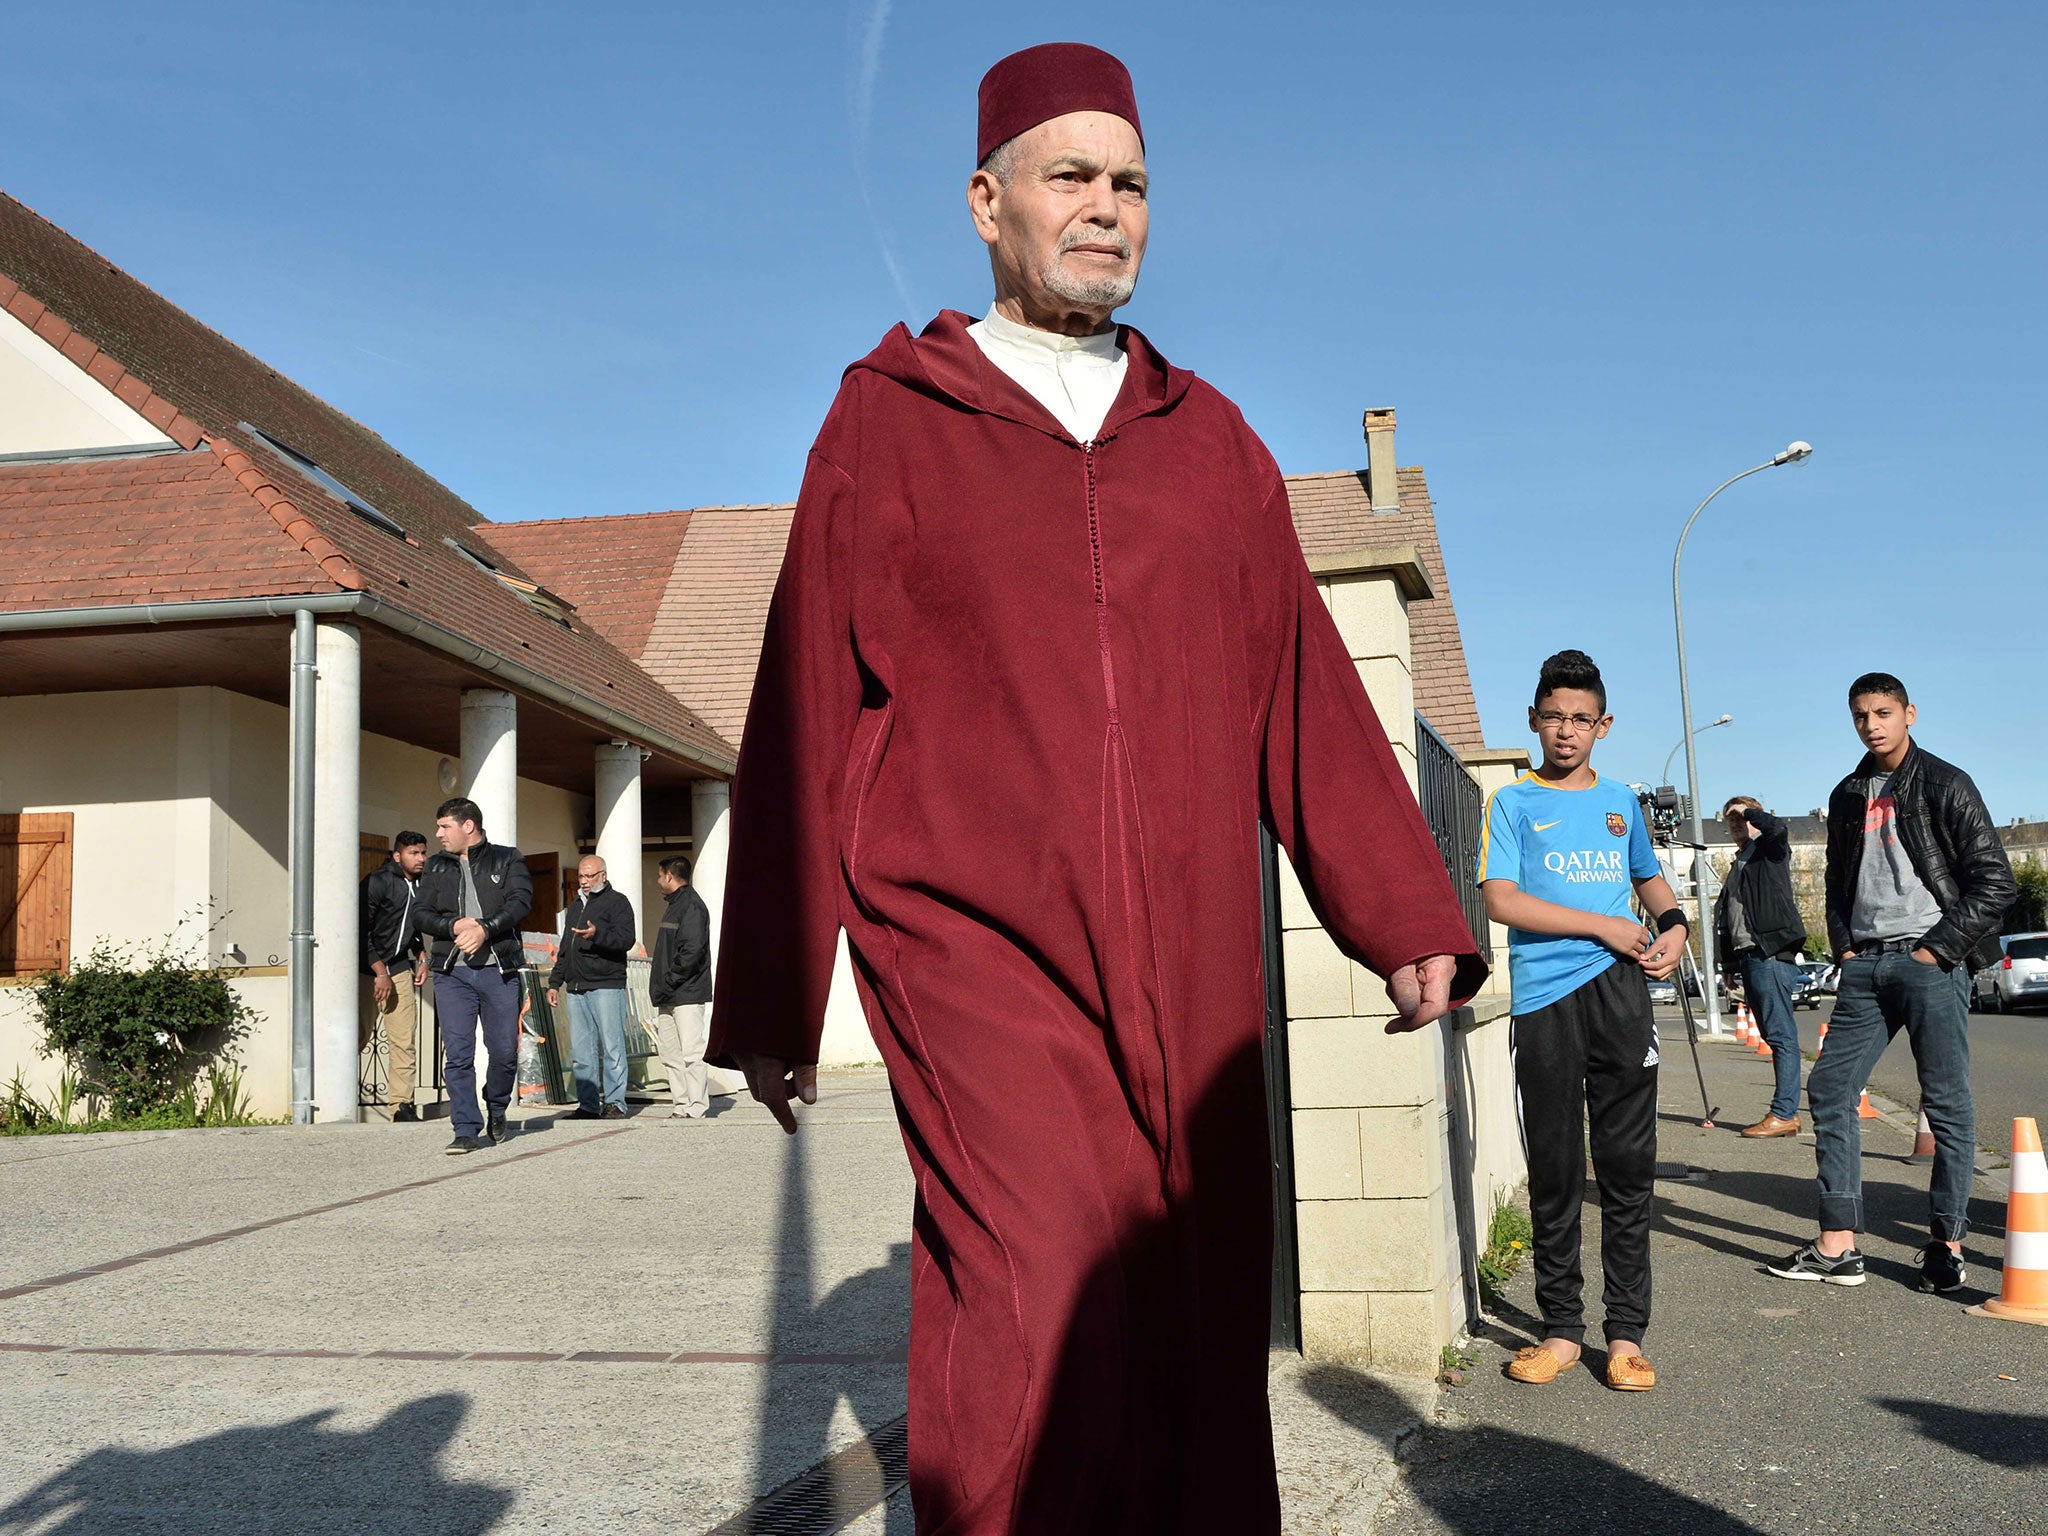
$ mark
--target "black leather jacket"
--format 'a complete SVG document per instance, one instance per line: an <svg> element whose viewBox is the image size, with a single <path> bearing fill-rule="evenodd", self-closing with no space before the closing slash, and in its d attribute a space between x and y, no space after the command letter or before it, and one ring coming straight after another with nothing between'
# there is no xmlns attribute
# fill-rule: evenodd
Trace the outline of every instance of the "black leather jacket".
<svg viewBox="0 0 2048 1536"><path fill-rule="evenodd" d="M550 988L564 987L572 993L621 989L626 987L627 959L636 939L634 913L629 899L609 884L595 895L578 894L565 913L557 960L546 981ZM586 925L596 930L587 941L573 931Z"/></svg>
<svg viewBox="0 0 2048 1536"><path fill-rule="evenodd" d="M1963 964L1973 972L1997 962L2001 952L1996 938L2002 917L2018 893L2011 866L1981 797L1967 773L1911 744L1907 754L1889 781L1898 834L1915 872L1942 909L1942 920L1919 941L1948 968ZM1826 890L1830 946L1837 956L1852 947L1851 919L1863 851L1866 809L1864 781L1881 771L1867 753L1856 769L1835 788L1829 800Z"/></svg>
<svg viewBox="0 0 2048 1536"><path fill-rule="evenodd" d="M711 962L708 908L692 886L685 884L669 895L653 944L650 975L650 997L658 1008L709 1002L712 996Z"/></svg>
<svg viewBox="0 0 2048 1536"><path fill-rule="evenodd" d="M1807 936L1804 921L1798 910L1791 879L1789 834L1786 823L1768 812L1751 810L1745 816L1753 831L1748 857L1733 868L1715 911L1717 951L1731 962L1737 959L1726 911L1730 897L1740 902L1757 951L1765 956L1776 957L1803 947Z"/></svg>
<svg viewBox="0 0 2048 1536"><path fill-rule="evenodd" d="M486 951L507 974L518 971L525 961L519 932L533 901L531 877L523 858L515 848L482 842L467 851L488 938ZM442 852L429 860L420 882L419 927L433 939L429 962L436 971L449 972L463 957L453 941L453 925L461 913L462 889L461 859Z"/></svg>
<svg viewBox="0 0 2048 1536"><path fill-rule="evenodd" d="M373 974L372 961L385 961L388 970L405 970L422 947L417 921L419 906L417 884L406 877L395 860L388 860L364 877L359 887L361 948L360 969L364 975Z"/></svg>

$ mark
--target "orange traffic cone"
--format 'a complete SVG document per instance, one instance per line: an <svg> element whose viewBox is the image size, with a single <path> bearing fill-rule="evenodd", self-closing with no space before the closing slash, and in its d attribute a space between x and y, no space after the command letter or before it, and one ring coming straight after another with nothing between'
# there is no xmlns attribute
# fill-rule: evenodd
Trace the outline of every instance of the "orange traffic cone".
<svg viewBox="0 0 2048 1536"><path fill-rule="evenodd" d="M1915 1163L1931 1162L1935 1154L1936 1145L1923 1104L1919 1111L1914 1143L1909 1160Z"/></svg>
<svg viewBox="0 0 2048 1536"><path fill-rule="evenodd" d="M1738 1002L1736 1014L1735 1041L1738 1045L1748 1049L1752 1042L1752 1033L1749 1015L1745 1004Z"/></svg>
<svg viewBox="0 0 2048 1536"><path fill-rule="evenodd" d="M2000 1296L1968 1309L1973 1314L2048 1325L2048 1168L2036 1119L2024 1117L2014 1120L2011 1166L2011 1186L2006 1215L2006 1238Z"/></svg>
<svg viewBox="0 0 2048 1536"><path fill-rule="evenodd" d="M1752 1042L1755 1055L1769 1059L1773 1053L1761 1030L1753 1025L1752 1032Z"/></svg>
<svg viewBox="0 0 2048 1536"><path fill-rule="evenodd" d="M1859 1119L1871 1119L1880 1118L1878 1113L1870 1103L1867 1087L1861 1095L1857 1112Z"/></svg>

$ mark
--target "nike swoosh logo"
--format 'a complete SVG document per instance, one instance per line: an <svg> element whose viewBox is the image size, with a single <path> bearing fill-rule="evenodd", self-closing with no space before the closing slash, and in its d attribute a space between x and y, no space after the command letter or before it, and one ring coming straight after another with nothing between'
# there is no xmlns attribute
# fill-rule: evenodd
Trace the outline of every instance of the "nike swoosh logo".
<svg viewBox="0 0 2048 1536"><path fill-rule="evenodd" d="M1548 830L1560 824L1560 821L1556 820L1549 823L1536 823L1532 824L1532 831L1539 832Z"/></svg>

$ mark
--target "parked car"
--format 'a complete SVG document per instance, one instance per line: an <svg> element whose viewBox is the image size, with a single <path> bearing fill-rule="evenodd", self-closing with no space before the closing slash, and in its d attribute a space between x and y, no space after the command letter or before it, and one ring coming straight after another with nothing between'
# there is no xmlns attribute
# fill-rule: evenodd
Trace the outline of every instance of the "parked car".
<svg viewBox="0 0 2048 1536"><path fill-rule="evenodd" d="M1648 993L1654 1006L1677 1006L1679 1002L1677 983L1672 977L1659 980L1649 980L1648 985Z"/></svg>
<svg viewBox="0 0 2048 1536"><path fill-rule="evenodd" d="M1688 971L1685 976L1684 986L1687 996L1697 999L1702 996L1696 972ZM1716 978L1716 993L1719 998L1726 1000L1730 997L1729 985L1724 978Z"/></svg>
<svg viewBox="0 0 2048 1536"><path fill-rule="evenodd" d="M2025 1005L2048 1003L2048 931L2001 936L1999 941L2004 954L1999 963L1977 973L1973 980L1972 1006L1982 1011L2011 1012Z"/></svg>
<svg viewBox="0 0 2048 1536"><path fill-rule="evenodd" d="M1803 1007L1817 1009L1825 997L1833 994L1833 986L1829 974L1835 969L1831 965L1816 961L1795 961L1798 974L1792 986L1792 1000L1795 1008ZM1827 986L1823 991L1823 978L1829 978Z"/></svg>

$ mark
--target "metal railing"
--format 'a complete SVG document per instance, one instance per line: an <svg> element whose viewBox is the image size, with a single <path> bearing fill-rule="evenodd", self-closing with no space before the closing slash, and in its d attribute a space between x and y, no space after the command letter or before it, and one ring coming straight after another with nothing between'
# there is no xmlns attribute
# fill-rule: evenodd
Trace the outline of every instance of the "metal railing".
<svg viewBox="0 0 2048 1536"><path fill-rule="evenodd" d="M1478 784L1451 748L1420 713L1415 716L1418 772L1418 798L1481 956L1491 965L1490 927L1482 895L1475 883L1476 863L1483 828L1484 800Z"/></svg>

